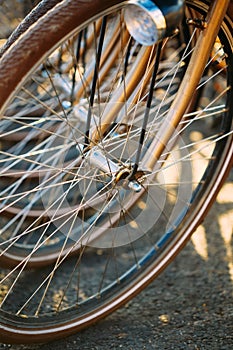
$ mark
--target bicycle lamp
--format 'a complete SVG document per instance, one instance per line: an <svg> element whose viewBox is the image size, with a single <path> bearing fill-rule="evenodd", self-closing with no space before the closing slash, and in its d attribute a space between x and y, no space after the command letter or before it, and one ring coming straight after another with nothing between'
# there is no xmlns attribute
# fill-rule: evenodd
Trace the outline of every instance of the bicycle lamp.
<svg viewBox="0 0 233 350"><path fill-rule="evenodd" d="M138 42L143 45L149 46L154 44L161 40L172 33L177 27L183 15L184 0L170 0L166 1L166 5L164 5L164 0L159 0L155 1L149 0L129 0L126 5L124 12L124 16L125 22L127 29L132 37Z"/></svg>

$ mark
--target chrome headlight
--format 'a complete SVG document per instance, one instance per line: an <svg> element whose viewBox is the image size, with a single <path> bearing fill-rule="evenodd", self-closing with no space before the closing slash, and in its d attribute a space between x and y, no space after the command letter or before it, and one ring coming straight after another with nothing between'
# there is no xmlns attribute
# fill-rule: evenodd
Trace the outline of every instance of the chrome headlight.
<svg viewBox="0 0 233 350"><path fill-rule="evenodd" d="M130 0L127 5L124 11L124 17L127 28L132 37L141 44L149 46L152 45L160 40L164 37L166 30L166 21L164 16L162 12L153 1L149 0Z"/></svg>
<svg viewBox="0 0 233 350"><path fill-rule="evenodd" d="M183 17L184 13L184 9L185 1L183 0L129 0L126 4L124 12L124 17L127 28L129 32L135 40L142 44L147 46L152 45L166 37L172 35L179 25Z"/></svg>

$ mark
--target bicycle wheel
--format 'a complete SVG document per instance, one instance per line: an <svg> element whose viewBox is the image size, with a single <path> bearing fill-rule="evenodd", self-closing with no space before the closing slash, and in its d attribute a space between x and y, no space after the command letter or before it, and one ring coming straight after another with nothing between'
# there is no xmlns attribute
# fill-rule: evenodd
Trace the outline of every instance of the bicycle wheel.
<svg viewBox="0 0 233 350"><path fill-rule="evenodd" d="M184 115L153 169L144 169L143 164L167 114L177 97L197 41L202 30L194 25L202 21L209 9L208 2L194 0L186 2L186 18L178 32L161 44L145 47L130 37L124 22L125 2L115 1L110 5L108 1L63 1L31 27L3 56L0 65L1 147L0 151L1 233L0 243L2 263L0 289L1 340L5 342L42 342L68 335L90 325L116 309L139 292L166 267L185 244L206 213L227 173L232 157L232 114L233 110L232 75L232 19L226 15L200 82Z"/></svg>

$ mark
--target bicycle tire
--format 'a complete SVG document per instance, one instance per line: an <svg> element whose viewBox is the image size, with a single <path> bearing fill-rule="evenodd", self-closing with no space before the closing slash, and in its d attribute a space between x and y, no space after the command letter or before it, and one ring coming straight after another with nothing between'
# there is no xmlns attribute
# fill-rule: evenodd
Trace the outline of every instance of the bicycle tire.
<svg viewBox="0 0 233 350"><path fill-rule="evenodd" d="M218 38L221 44L216 53L214 51L208 72L215 77L214 69L218 72L217 76L223 84L220 94L214 97L212 102L201 101L204 92L196 98L195 102L202 113L195 109L186 114L182 122L185 127L180 126L182 130L181 148L177 151L182 153L182 149L186 152L180 160L180 153L177 158L173 154L172 171L177 163L182 163L181 172L185 169L189 174L190 168L185 168L185 160L192 161L197 166L204 163L203 173L193 180L187 181L191 187L191 194L180 197L179 191L174 192L166 190L169 199L163 219L165 224L159 221L156 211L160 210L164 203L151 201L153 192L150 192L150 185L142 185L141 193L137 194L133 193L133 204L128 204L128 191L120 202L126 206L124 221L129 211L127 226L131 224L131 228L139 227L143 234L136 237L135 241L123 242L117 246L110 246L108 241L101 242L102 232L94 238L98 241L91 242L86 241L75 252L75 257L68 262L68 266L60 265L61 260L67 255L58 254L55 261L56 269L48 267L36 273L38 278L34 286L30 286L24 293L29 293L20 305L11 305L11 294L17 293L17 289L29 281L35 270L24 271L25 266L30 263L30 252L27 253L27 242L22 243L22 247L16 247L16 251L21 249L29 256L29 260L15 260L14 254L7 254L13 247L10 240L2 243L10 245L1 251L1 259L5 265L11 267L16 265L17 269L13 268L13 272L3 268L2 285L7 283L6 294L2 297L0 314L1 318L1 340L5 342L42 342L66 336L90 325L108 314L125 303L149 284L174 258L187 242L195 229L203 219L216 196L232 164L232 100L232 71L233 67L232 56L233 43L232 32L232 18L227 14L222 25ZM3 56L0 62L0 102L3 127L3 121L13 118L6 110L16 103L22 91L35 92L29 83L31 75L35 84L36 71L40 78L41 63L46 56L51 57L52 50L56 50L61 41L67 39L72 42L71 37L77 28L82 30L94 20L111 13L113 16L125 3L120 1L113 1L110 6L108 1L63 1L51 11L41 18L27 31L16 42ZM103 135L104 142L109 142L113 149L112 143L117 141L118 146L132 137L131 132L137 132L137 124L134 119L134 128L121 117L120 122L118 118L111 128L107 128L107 136ZM92 159L92 154L87 155L93 169L91 184L94 182L94 177L98 176L94 188L100 192L104 190L98 188L98 179L101 179L103 164L102 157L111 154L112 158L107 158L112 167L116 166L114 160L118 156L105 146L103 155L97 146L98 159ZM26 159L25 152L21 154L10 153L12 146L11 135L18 134L12 127L6 134L5 140L6 148L1 153L3 163L11 160L11 155L15 160ZM146 207L140 200L146 194L145 202L153 207L153 224L148 232L143 232L140 214L146 212ZM188 16L193 11L201 16L208 10L208 1L191 0L187 2L187 10ZM54 281L52 292L56 294L58 301L54 311L54 306L50 309L50 304L44 305L46 296L51 304L52 296L49 291L50 283L40 291L36 289L43 284L45 272L47 280ZM82 213L81 217L82 221L96 224L94 213L99 212L99 200L97 204L92 202L91 212L87 214ZM216 125L205 133L203 129L203 111L207 112L207 119L212 121L211 113L213 112ZM108 205L109 209L105 223L109 220L120 225L119 220L114 217L120 208ZM51 58L46 66L46 74L51 76L49 80L54 89L52 70L56 67L57 60L51 62ZM44 138L33 134L26 147L30 146L32 150L37 150L38 139L42 143ZM163 165L158 170L166 178L166 165L169 169L169 158L165 151L161 160ZM165 80L167 59L165 50L160 63L162 64L160 83ZM12 171L5 180L5 191L12 186ZM40 299L36 301L36 308L32 308L32 314L30 314L29 302L37 295ZM186 53L182 52L175 55L178 62L183 63L186 58ZM186 68L180 63L181 69L180 74L176 76L178 82L184 77ZM80 185L78 189L82 196L86 195L90 188ZM134 208L134 203L139 203L139 213L133 214L130 207ZM28 122L26 131L30 133L30 128L37 130L32 121ZM125 160L133 155L126 153L120 160L120 164L125 164ZM72 160L82 152L78 143L78 150L70 156ZM184 28L181 32L186 37L191 38L185 23ZM135 61L137 56L143 50L138 47L131 59ZM154 237L158 230L158 225L165 229L162 235ZM173 89L174 96L179 88L179 83L174 83ZM196 39L191 36L192 40L187 43L187 39L182 39L188 47ZM204 78L205 85L212 84L214 80ZM2 214L2 223L4 223L4 216L9 217L9 210ZM151 184L163 186L163 181L152 182L153 178ZM121 223L129 237L132 232ZM96 172L98 160L100 160L101 171ZM143 218L150 220L145 224L150 225L151 214ZM219 105L218 100L221 100L221 113L217 112ZM118 129L116 125L123 129L123 139ZM152 136L148 134L146 142L150 143L149 137L154 137L152 129ZM175 195L179 196L175 206L173 200ZM77 293L77 300L72 299L72 293ZM208 151L208 155L201 157L202 151ZM14 201L7 206L15 209ZM115 72L116 59L115 57L112 64ZM128 153L135 152L134 143L129 147L134 149ZM192 142L185 139L192 134ZM45 126L41 126L42 134L46 130ZM63 158L61 163L66 165L66 169L70 169L66 164ZM46 261L46 253L41 252L42 256ZM35 101L41 98L39 94L35 96ZM163 191L156 194L163 198ZM124 81L124 75L120 75L120 81ZM64 137L56 129L57 136ZM82 94L87 93L86 84ZM71 98L68 111L73 102L73 98ZM42 163L46 165L47 159L42 159ZM174 179L167 183L168 189ZM198 155L197 159L193 160L192 155ZM169 210L172 204L176 211ZM141 80L135 78L137 86ZM99 273L99 284L95 279ZM75 286L71 286L74 278L76 282ZM19 139L18 143L22 144L23 137ZM60 277L55 281L57 271ZM126 178L121 174L120 181ZM48 131L54 132L50 125ZM125 192L123 187L122 191L118 189L119 193ZM84 210L88 211L90 207L86 206ZM90 243L90 248L83 247ZM171 152L170 145L166 151ZM101 76L98 84L102 84ZM60 102L58 106L65 108ZM124 142L124 134L128 136ZM77 239L73 245L77 247ZM147 92L142 96L146 99ZM26 193L22 186L21 192ZM17 124L17 118L12 121ZM168 46L168 53L172 49ZM55 93L55 100L59 95ZM4 153L8 158L4 160ZM95 225L95 232L99 226ZM87 67L81 66L84 71ZM65 65L64 73L68 67ZM80 136L75 135L74 140ZM49 36L49 41L44 40ZM134 66L129 71L134 71ZM58 71L61 76L63 71ZM118 89L113 86L113 91ZM175 147L172 152L177 152ZM107 180L104 176L103 183ZM12 242L17 243L17 238ZM8 298L10 303L5 303ZM95 40L91 44L96 45ZM142 56L146 56L146 50ZM223 69L219 62L223 63ZM162 91L156 91L159 95ZM143 102L141 107L145 109ZM84 133L81 129L81 137ZM209 140L215 140L209 144ZM178 144L177 139L174 147ZM185 186L182 190L187 191ZM123 202L126 197L127 203ZM179 43L181 38L177 37ZM69 136L73 135L71 130ZM68 128L71 125L67 122ZM90 46L87 51L91 51ZM103 90L98 90L102 94ZM110 238L110 243L114 242ZM23 209L23 200L21 205Z"/></svg>
<svg viewBox="0 0 233 350"><path fill-rule="evenodd" d="M9 37L12 32L24 17L26 17L31 10L38 2L31 0L26 0L18 2L13 0L7 1L1 0L0 3L0 21L1 25L0 26L0 35L1 39L5 39Z"/></svg>
<svg viewBox="0 0 233 350"><path fill-rule="evenodd" d="M6 51L19 37L21 35L34 23L41 17L44 15L61 1L62 0L41 0L37 5L33 4L31 4L30 8L26 10L29 12L25 17L19 24L12 32L2 47L0 47L0 58ZM2 16L4 16L4 11L2 11ZM32 7L35 6L35 8Z"/></svg>

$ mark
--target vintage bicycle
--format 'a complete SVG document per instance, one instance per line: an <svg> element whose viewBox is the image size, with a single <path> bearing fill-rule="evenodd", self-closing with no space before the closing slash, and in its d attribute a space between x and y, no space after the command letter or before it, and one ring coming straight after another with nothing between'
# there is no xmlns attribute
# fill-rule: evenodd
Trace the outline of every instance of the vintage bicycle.
<svg viewBox="0 0 233 350"><path fill-rule="evenodd" d="M45 9L47 1L43 1L25 19L3 47L0 62L0 209L1 213L0 242L0 339L4 342L43 342L69 335L96 322L127 302L159 275L185 245L210 208L232 165L233 63L233 2L228 0L170 0L166 1L136 0L123 1L117 0L62 0Z"/></svg>

